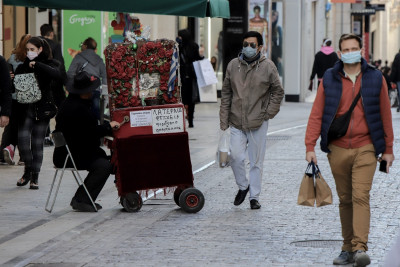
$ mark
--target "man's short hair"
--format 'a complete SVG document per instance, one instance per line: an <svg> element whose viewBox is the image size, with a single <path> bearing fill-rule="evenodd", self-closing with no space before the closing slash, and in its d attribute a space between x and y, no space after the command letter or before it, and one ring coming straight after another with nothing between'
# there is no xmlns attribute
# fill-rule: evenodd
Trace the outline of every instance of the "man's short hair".
<svg viewBox="0 0 400 267"><path fill-rule="evenodd" d="M354 39L354 40L358 41L360 49L362 48L362 41L360 37L354 34L350 33L351 34L344 34L340 37L339 44L339 49L341 52L341 43L346 40Z"/></svg>
<svg viewBox="0 0 400 267"><path fill-rule="evenodd" d="M86 46L86 48L94 50L97 48L97 42L92 38L90 37L86 39L82 44Z"/></svg>
<svg viewBox="0 0 400 267"><path fill-rule="evenodd" d="M40 32L42 37L45 37L50 35L50 33L54 32L54 31L53 27L49 24L43 24L40 28Z"/></svg>
<svg viewBox="0 0 400 267"><path fill-rule="evenodd" d="M261 10L260 6L256 5L253 9L253 11L258 10L260 13L261 11Z"/></svg>
<svg viewBox="0 0 400 267"><path fill-rule="evenodd" d="M260 33L255 31L250 31L246 33L243 37L243 41L248 38L251 37L255 37L257 38L258 46L263 45L263 39Z"/></svg>

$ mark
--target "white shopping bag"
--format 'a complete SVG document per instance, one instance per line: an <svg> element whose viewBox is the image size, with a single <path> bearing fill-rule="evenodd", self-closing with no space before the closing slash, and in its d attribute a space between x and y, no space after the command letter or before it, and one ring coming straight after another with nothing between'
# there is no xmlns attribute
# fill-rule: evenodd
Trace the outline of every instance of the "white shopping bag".
<svg viewBox="0 0 400 267"><path fill-rule="evenodd" d="M219 83L218 82L218 81L213 68L210 61L207 59L197 61L193 62L193 64L196 74L198 86L200 88L210 85Z"/></svg>
<svg viewBox="0 0 400 267"><path fill-rule="evenodd" d="M220 130L220 135L217 153L217 161L219 165L221 168L229 166L230 156L230 133L229 129L228 129L224 131Z"/></svg>

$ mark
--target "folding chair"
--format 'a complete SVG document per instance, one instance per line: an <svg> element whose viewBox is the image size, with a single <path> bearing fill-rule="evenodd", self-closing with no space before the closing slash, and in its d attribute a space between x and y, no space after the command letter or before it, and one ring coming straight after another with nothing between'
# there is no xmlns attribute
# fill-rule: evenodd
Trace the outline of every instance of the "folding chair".
<svg viewBox="0 0 400 267"><path fill-rule="evenodd" d="M52 137L56 148L65 146L68 153L62 168L54 167L56 171L53 180L47 200L45 210L50 213L52 212L56 199L65 170L71 171L78 185L78 187L82 185L94 208L97 212L97 208L88 191L80 175L68 146L62 133L63 132L53 132ZM57 177L58 171L61 170L61 174L52 203L50 209L48 208L50 199L52 194L53 190ZM69 158L74 166L72 167L66 167Z"/></svg>

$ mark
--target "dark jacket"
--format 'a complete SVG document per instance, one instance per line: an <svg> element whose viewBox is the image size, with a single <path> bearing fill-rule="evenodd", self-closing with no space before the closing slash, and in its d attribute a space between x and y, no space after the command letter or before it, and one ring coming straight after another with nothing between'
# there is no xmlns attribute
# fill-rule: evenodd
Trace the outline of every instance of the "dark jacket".
<svg viewBox="0 0 400 267"><path fill-rule="evenodd" d="M65 78L65 73L62 72L62 66L59 61L52 59L48 59L43 57L40 53L39 56L32 60L36 62L34 68L30 68L28 64L32 61L27 58L26 59L23 64L19 65L15 71L15 75L29 73L34 73L39 85L42 95L41 100L35 103L31 104L25 104L21 105L26 111L30 107L35 110L35 116L38 121L38 113L41 107L45 106L47 102L54 102L53 91L54 86L52 84L59 81L63 81Z"/></svg>
<svg viewBox="0 0 400 267"><path fill-rule="evenodd" d="M391 82L396 83L400 81L400 53L397 53L392 64L391 73L390 78Z"/></svg>
<svg viewBox="0 0 400 267"><path fill-rule="evenodd" d="M197 85L197 79L195 71L193 66L193 62L204 58L199 55L199 46L191 39L190 34L187 30L182 30L178 32L178 35L182 37L182 41L179 47L180 57L180 72L182 84L182 102L186 105L191 104L199 100L194 100L193 94L193 90L198 90Z"/></svg>
<svg viewBox="0 0 400 267"><path fill-rule="evenodd" d="M63 65L65 64L64 59L62 54L61 45L58 43L50 39L46 38L44 38L48 43L51 49L53 58L57 60Z"/></svg>
<svg viewBox="0 0 400 267"><path fill-rule="evenodd" d="M95 160L102 157L106 158L106 154L103 149L100 148L100 138L106 135L112 135L112 130L110 125L107 121L102 125L98 125L97 119L91 110L91 100L87 100L81 99L79 95L69 94L69 95L62 105L56 117L56 124L55 131L59 131L63 133L78 169L87 169L91 164ZM66 150L63 146L59 148L55 148L53 156L53 162L55 166L62 167L68 152Z"/></svg>
<svg viewBox="0 0 400 267"><path fill-rule="evenodd" d="M361 99L368 128L375 150L376 156L384 152L386 148L383 125L380 113L380 96L382 84L382 74L375 67L368 65L366 61L362 58L361 69L362 73L361 90ZM331 152L328 148L328 142L327 133L338 109L342 93L342 81L341 74L344 75L343 70L343 63L340 61L335 64L335 66L326 72L323 78L323 84L325 91L325 105L322 119L321 132L321 150L325 152Z"/></svg>
<svg viewBox="0 0 400 267"><path fill-rule="evenodd" d="M8 64L4 58L4 57L0 56L0 116L8 116L8 118L11 114L11 105L12 101L11 94L11 81Z"/></svg>
<svg viewBox="0 0 400 267"><path fill-rule="evenodd" d="M326 70L334 66L335 62L339 59L336 53L334 52L328 55L324 54L323 52L319 51L320 52L316 53L313 65L312 73L309 80L313 80L316 74L319 79L322 78Z"/></svg>

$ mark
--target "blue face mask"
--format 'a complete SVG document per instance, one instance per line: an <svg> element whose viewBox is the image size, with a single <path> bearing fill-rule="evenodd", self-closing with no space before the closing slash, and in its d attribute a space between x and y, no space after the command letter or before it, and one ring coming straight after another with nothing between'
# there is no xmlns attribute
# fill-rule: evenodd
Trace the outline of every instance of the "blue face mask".
<svg viewBox="0 0 400 267"><path fill-rule="evenodd" d="M243 47L242 51L244 55L246 58L250 58L254 57L257 53L257 48L252 48L250 45L246 47Z"/></svg>
<svg viewBox="0 0 400 267"><path fill-rule="evenodd" d="M341 54L341 59L343 62L344 63L348 64L352 64L356 63L361 62L361 51L353 51L355 52L350 52L343 54Z"/></svg>

